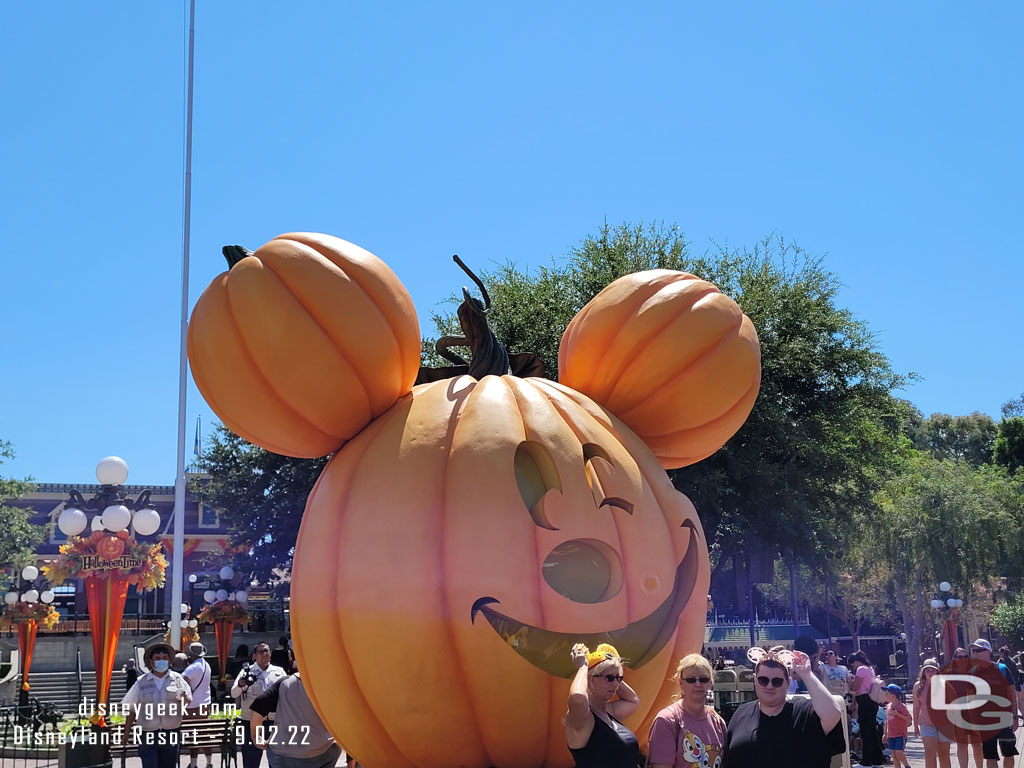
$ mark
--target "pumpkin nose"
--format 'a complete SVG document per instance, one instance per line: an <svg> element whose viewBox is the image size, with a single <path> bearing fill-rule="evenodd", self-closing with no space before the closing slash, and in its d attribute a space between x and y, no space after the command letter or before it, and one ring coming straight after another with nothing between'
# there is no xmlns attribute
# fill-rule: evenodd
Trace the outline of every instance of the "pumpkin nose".
<svg viewBox="0 0 1024 768"><path fill-rule="evenodd" d="M559 594L575 602L592 604L603 602L615 596L622 587L622 572L621 559L616 551L603 542L590 539L577 539L564 542L553 549L543 562L542 573L547 584Z"/></svg>

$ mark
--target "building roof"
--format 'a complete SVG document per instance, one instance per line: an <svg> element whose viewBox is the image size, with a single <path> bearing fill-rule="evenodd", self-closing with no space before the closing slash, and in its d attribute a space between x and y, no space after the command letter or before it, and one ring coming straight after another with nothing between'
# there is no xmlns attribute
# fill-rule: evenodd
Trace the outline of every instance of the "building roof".
<svg viewBox="0 0 1024 768"><path fill-rule="evenodd" d="M797 636L807 635L819 640L827 640L827 634L809 624L800 624L796 633L792 624L755 624L755 645L791 644ZM706 626L704 645L746 647L750 645L750 632L748 624L726 624Z"/></svg>

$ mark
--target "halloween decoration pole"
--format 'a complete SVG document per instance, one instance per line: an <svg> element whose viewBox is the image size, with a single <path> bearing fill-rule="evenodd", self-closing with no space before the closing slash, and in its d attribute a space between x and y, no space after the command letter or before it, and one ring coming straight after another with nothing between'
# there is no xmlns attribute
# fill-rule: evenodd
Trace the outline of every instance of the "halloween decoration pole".
<svg viewBox="0 0 1024 768"><path fill-rule="evenodd" d="M96 675L96 706L107 704L122 618L129 586L135 585L140 592L162 586L167 563L158 542L146 543L138 541L137 537L154 535L160 529L160 516L150 504L151 490L143 490L134 501L125 495L123 486L128 474L127 464L119 457L107 457L98 464L96 474L101 487L91 499L86 500L78 490L72 490L65 509L58 519L58 527L69 539L60 549L60 557L42 567L52 584L58 585L71 578L83 578L85 585ZM90 719L95 726L104 727L107 721L98 710ZM88 529L92 531L87 537L80 536ZM91 522L87 512L93 513Z"/></svg>
<svg viewBox="0 0 1024 768"><path fill-rule="evenodd" d="M33 584L40 573L34 565L28 565L21 572L21 590L12 590L5 595L6 610L0 617L0 629L17 629L22 682L20 686L19 699L19 706L27 706L30 686L28 681L37 633L41 626L51 630L59 620L59 615L50 603L54 600L54 593L48 589L41 592Z"/></svg>
<svg viewBox="0 0 1024 768"><path fill-rule="evenodd" d="M211 583L211 588L204 593L206 604L197 617L199 623L213 623L215 632L218 662L221 682L228 679L227 666L229 659L230 643L235 623L249 623L251 616L244 604L247 599L247 592L243 589L233 589L232 582L236 576L232 566L223 566L219 573L219 583Z"/></svg>

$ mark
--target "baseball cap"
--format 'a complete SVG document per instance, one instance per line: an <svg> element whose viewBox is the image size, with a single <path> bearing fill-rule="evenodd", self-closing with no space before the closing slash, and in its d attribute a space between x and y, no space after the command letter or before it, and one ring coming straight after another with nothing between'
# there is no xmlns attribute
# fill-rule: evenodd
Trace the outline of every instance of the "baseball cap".
<svg viewBox="0 0 1024 768"><path fill-rule="evenodd" d="M974 641L971 645L972 648L981 648L991 652L992 648L991 643L985 639L979 638Z"/></svg>
<svg viewBox="0 0 1024 768"><path fill-rule="evenodd" d="M937 670L941 668L935 658L927 658L922 664L922 668L932 668Z"/></svg>
<svg viewBox="0 0 1024 768"><path fill-rule="evenodd" d="M902 690L899 685L893 684L889 684L885 686L885 690L896 695L896 696L902 697Z"/></svg>

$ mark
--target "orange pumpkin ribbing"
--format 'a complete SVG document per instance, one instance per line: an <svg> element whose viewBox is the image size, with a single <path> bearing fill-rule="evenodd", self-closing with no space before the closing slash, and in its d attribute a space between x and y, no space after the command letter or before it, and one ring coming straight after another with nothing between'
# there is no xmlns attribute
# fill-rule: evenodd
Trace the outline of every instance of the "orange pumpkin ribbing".
<svg viewBox="0 0 1024 768"><path fill-rule="evenodd" d="M760 349L755 328L736 303L711 284L686 273L653 269L620 278L605 288L570 322L559 348L559 381L604 405L646 440L666 469L697 462L720 448L744 422L755 402L760 380Z"/></svg>
<svg viewBox="0 0 1024 768"><path fill-rule="evenodd" d="M478 598L492 597L499 612L527 625L558 633L586 633L616 630L649 615L670 594L677 567L691 546L699 547L693 594L664 648L640 668L627 670L627 678L641 695L642 707L629 721L635 728L650 721L672 692L666 680L678 655L701 647L709 567L703 536L692 539L683 522L701 530L690 502L676 491L644 443L620 422L583 396L546 380L488 376L478 382L466 376L419 386L335 455L310 496L295 553L292 596L293 636L302 668L318 711L343 745L364 764L395 766L565 766L571 764L562 727L568 682L523 658L479 613L472 622L470 610ZM597 603L579 603L555 592L542 577L545 558L558 544L579 540L601 541L618 555L624 578L617 593ZM543 497L555 531L537 526L524 504L515 475L516 448L528 440L552 455L560 484ZM606 491L635 502L633 514L598 504L584 467L583 444L598 444L610 459L599 470ZM445 717L438 717L437 697L445 700Z"/></svg>
<svg viewBox="0 0 1024 768"><path fill-rule="evenodd" d="M347 242L324 235L293 234L276 238L214 280L197 302L189 327L188 352L196 385L225 425L249 441L280 454L315 458L335 450L412 388L419 362L418 322L410 297L389 268L372 254Z"/></svg>

